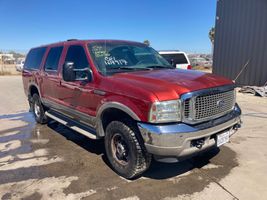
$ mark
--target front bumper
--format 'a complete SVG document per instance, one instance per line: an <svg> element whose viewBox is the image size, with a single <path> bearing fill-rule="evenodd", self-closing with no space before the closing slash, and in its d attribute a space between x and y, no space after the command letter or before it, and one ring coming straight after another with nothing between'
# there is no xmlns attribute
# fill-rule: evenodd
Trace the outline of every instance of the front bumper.
<svg viewBox="0 0 267 200"><path fill-rule="evenodd" d="M234 109L229 113L219 118L211 120L210 121L195 125L191 125L183 123L168 124L164 124L158 125L139 122L138 126L144 141L146 148L148 152L159 157L180 158L194 155L210 148L216 146L216 134L220 133L227 130L230 130L231 135L240 127L241 121L240 114L241 116L241 111L238 105L236 104ZM195 146L194 142L200 139L203 143L200 148Z"/></svg>

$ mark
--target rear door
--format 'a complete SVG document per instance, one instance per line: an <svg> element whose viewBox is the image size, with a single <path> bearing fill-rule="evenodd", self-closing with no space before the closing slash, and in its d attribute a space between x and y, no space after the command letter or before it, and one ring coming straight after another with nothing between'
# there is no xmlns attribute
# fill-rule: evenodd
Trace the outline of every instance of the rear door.
<svg viewBox="0 0 267 200"><path fill-rule="evenodd" d="M31 49L27 55L26 59L24 64L22 73L25 93L28 94L29 86L33 84L38 87L39 86L42 84L42 77L40 73L40 69L44 61L44 57L47 47L39 47L37 48ZM42 96L42 91L40 91L41 93L40 95Z"/></svg>
<svg viewBox="0 0 267 200"><path fill-rule="evenodd" d="M43 77L44 75L42 87L43 94L46 99L51 101L56 102L58 98L58 92L60 85L60 80L58 71L59 65L60 60L63 49L63 46L55 46L50 48L47 56L45 62L43 70Z"/></svg>

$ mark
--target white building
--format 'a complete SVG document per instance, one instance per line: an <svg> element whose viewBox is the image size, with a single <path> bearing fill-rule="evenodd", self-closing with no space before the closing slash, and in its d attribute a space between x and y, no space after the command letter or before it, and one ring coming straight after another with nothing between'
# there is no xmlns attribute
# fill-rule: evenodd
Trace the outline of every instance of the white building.
<svg viewBox="0 0 267 200"><path fill-rule="evenodd" d="M0 53L0 64L14 64L15 60L14 56L12 55L14 54L4 53Z"/></svg>

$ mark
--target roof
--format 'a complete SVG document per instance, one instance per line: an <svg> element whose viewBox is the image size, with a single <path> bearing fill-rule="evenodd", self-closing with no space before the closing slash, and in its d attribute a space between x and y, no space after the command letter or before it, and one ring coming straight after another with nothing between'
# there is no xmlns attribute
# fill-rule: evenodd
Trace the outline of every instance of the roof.
<svg viewBox="0 0 267 200"><path fill-rule="evenodd" d="M44 47L51 46L55 46L69 44L80 44L78 43L82 44L85 43L102 42L107 42L112 43L112 42L116 43L114 42L130 43L134 44L135 43L140 45L141 44L146 45L146 44L139 42L123 40L107 39L99 39L83 40L73 39L69 39L65 41L63 41L42 45L35 47L34 48Z"/></svg>

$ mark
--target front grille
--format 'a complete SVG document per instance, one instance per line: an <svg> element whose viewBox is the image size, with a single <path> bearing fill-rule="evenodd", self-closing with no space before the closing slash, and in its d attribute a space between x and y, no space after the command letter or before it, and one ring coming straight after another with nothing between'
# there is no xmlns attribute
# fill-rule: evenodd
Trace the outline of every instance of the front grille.
<svg viewBox="0 0 267 200"><path fill-rule="evenodd" d="M234 90L224 92L212 91L210 93L200 94L184 100L183 106L184 106L183 116L185 121L190 122L198 122L203 121L214 118L221 115L225 114L229 111L233 109L235 102L235 94Z"/></svg>

